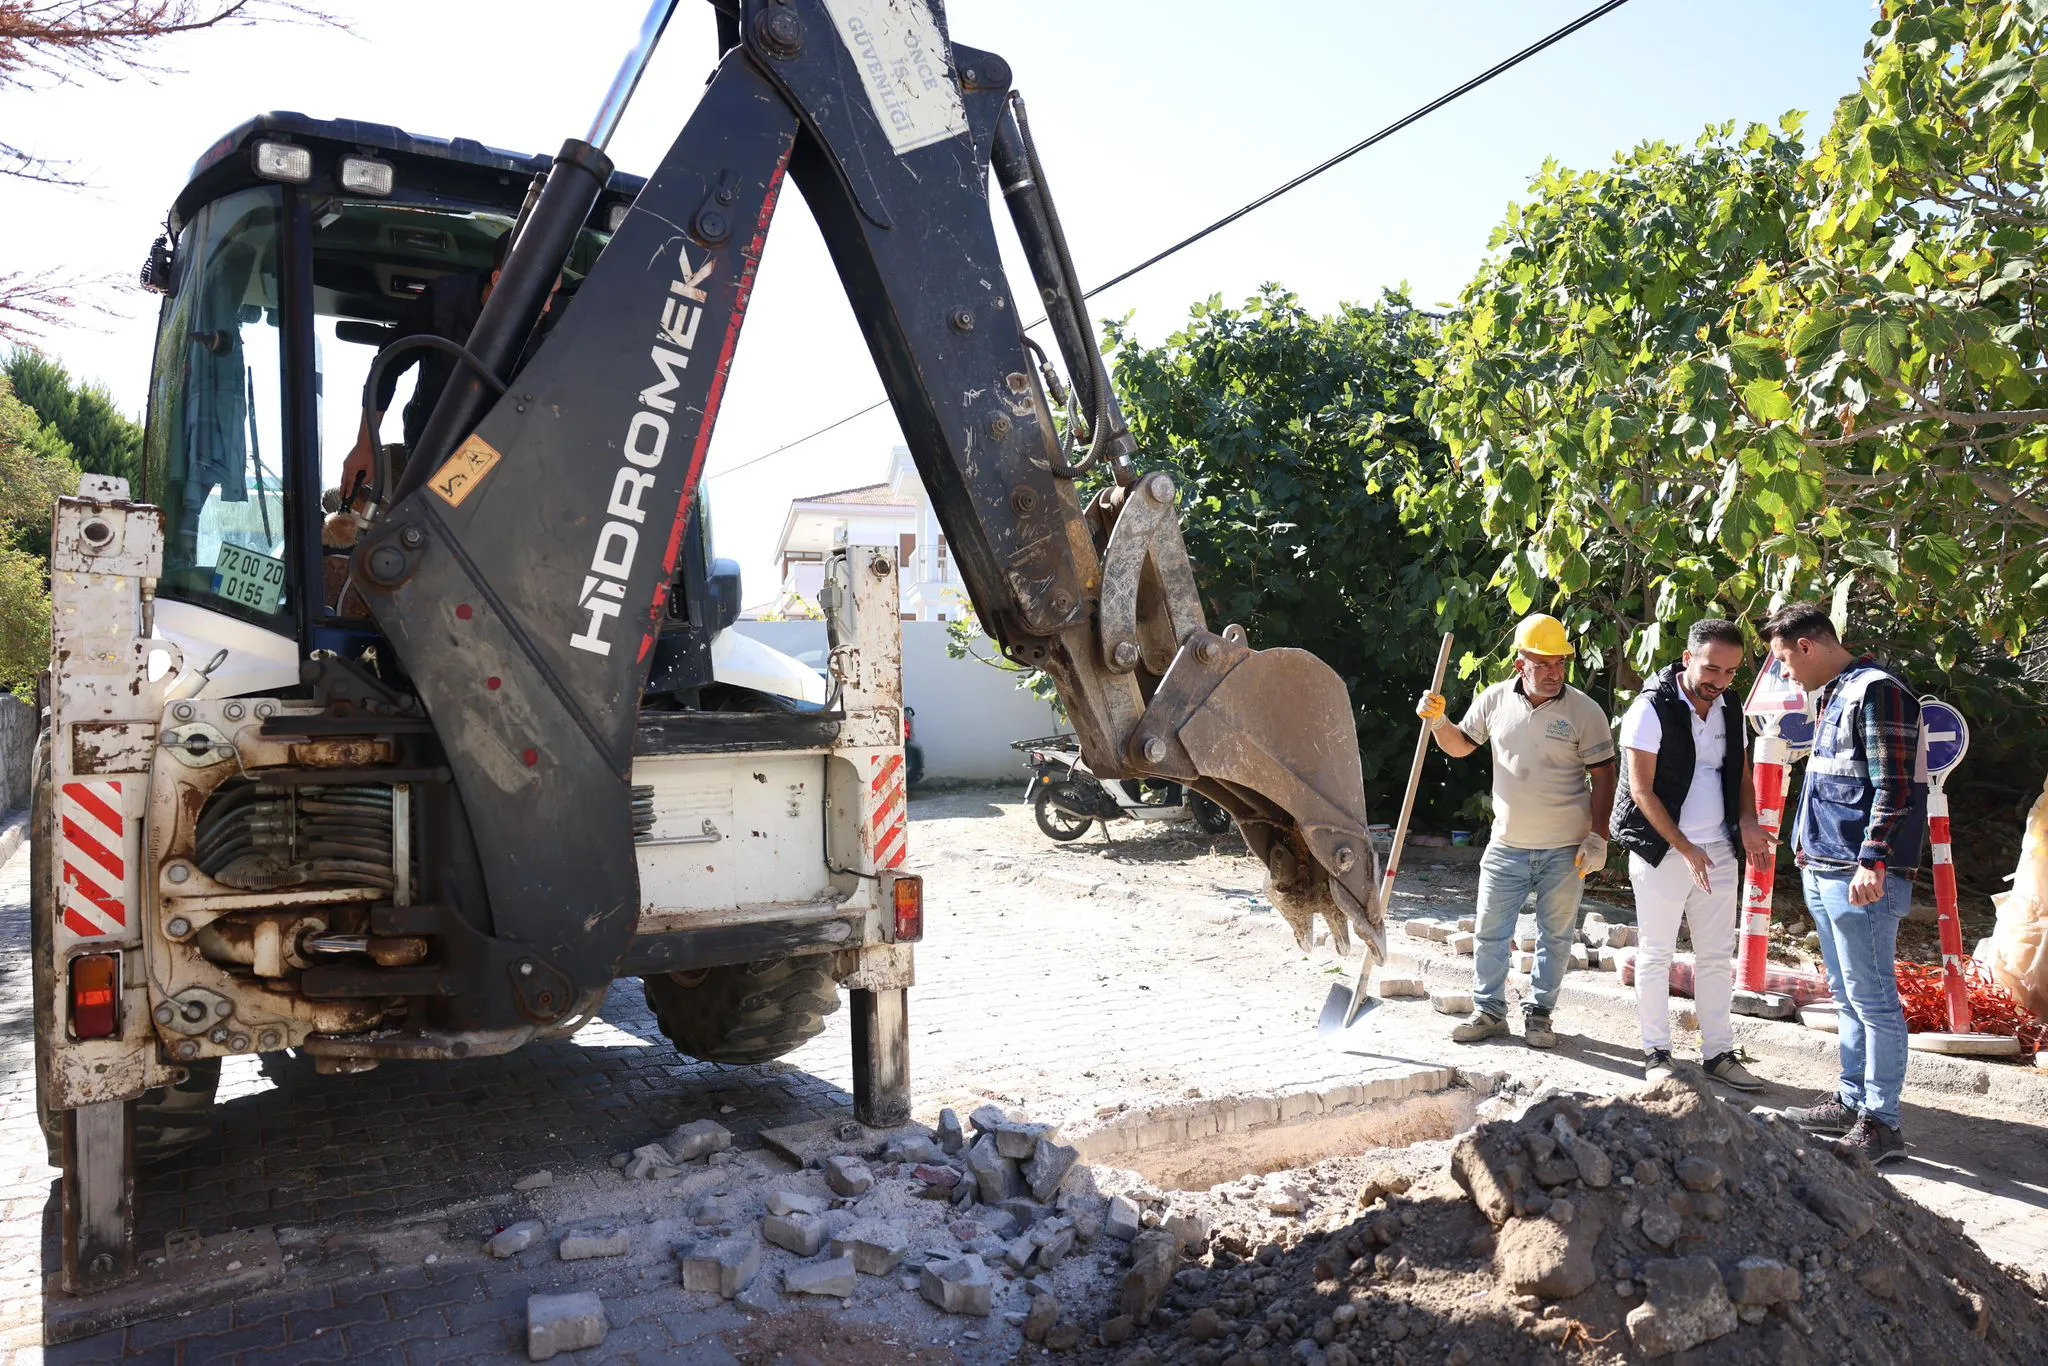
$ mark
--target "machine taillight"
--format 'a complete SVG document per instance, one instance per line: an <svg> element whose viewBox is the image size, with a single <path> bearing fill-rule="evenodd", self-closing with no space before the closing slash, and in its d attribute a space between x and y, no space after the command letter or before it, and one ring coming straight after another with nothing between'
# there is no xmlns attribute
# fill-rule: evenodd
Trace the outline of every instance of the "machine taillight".
<svg viewBox="0 0 2048 1366"><path fill-rule="evenodd" d="M69 966L72 1033L77 1039L96 1039L113 1037L119 1033L119 999L120 965L119 954L86 954L72 959Z"/></svg>
<svg viewBox="0 0 2048 1366"><path fill-rule="evenodd" d="M913 942L921 940L923 931L922 879L920 875L898 875L893 883L893 899L896 942Z"/></svg>

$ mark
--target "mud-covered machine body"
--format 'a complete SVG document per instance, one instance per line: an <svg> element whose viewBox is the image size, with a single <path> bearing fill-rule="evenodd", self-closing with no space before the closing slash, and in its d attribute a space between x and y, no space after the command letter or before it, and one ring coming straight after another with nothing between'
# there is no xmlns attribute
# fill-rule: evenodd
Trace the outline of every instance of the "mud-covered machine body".
<svg viewBox="0 0 2048 1366"><path fill-rule="evenodd" d="M641 976L665 1031L696 1057L762 1061L809 1037L843 986L852 998L856 1114L873 1125L908 1116L907 1006L922 887L903 873L903 742L896 567L888 551L844 547L827 574L828 681L746 646L732 630L737 574L711 558L698 482L762 249L787 177L817 219L981 620L1008 656L1053 677L1095 774L1179 782L1228 810L1267 869L1272 900L1306 943L1316 913L1378 955L1383 940L1351 708L1341 680L1312 655L1209 629L1182 542L1171 478L1137 468L1006 62L953 41L930 0L713 0L720 58L675 145L645 182L615 173L602 150L676 4L656 3L588 135L539 160L369 125L266 116L229 135L202 160L144 274L164 295L141 490L93 480L58 507L53 545L54 643L34 828L39 1091L64 1168L64 1290L87 1291L131 1274L136 1146L177 1137L171 1101L228 1056L297 1048L330 1070L487 1055L574 1031L621 976ZM1003 201L1035 277L1020 299L996 252L994 203ZM1067 378L1023 329L1042 306Z"/></svg>

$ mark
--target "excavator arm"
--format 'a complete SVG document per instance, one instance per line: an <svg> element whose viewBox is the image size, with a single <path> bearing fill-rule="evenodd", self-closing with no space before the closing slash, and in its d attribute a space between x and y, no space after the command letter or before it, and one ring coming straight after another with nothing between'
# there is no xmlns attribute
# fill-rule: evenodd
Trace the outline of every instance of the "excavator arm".
<svg viewBox="0 0 2048 1366"><path fill-rule="evenodd" d="M1089 765L1101 776L1156 776L1186 783L1228 809L1269 871L1272 900L1306 948L1318 913L1343 949L1353 928L1383 957L1383 933L1352 712L1342 680L1307 651L1253 648L1240 628L1210 629L1182 540L1173 479L1137 469L1006 62L951 40L933 0L714 0L724 52L692 116L555 327L517 370L568 249L611 169L601 148L676 0L660 0L588 139L569 141L523 220L503 277L470 338L464 376L451 385L353 557L353 577L430 715L467 814L510 989L527 1019L547 1024L611 980L639 914L629 806L633 721L754 278L787 176L816 217L980 619L1008 657L1054 678ZM1071 381L1073 450L1052 418L1060 382L1024 330L1043 306ZM991 209L1004 198L1035 277L1021 298L1004 276ZM1078 480L1099 467L1106 486L1084 498Z"/></svg>

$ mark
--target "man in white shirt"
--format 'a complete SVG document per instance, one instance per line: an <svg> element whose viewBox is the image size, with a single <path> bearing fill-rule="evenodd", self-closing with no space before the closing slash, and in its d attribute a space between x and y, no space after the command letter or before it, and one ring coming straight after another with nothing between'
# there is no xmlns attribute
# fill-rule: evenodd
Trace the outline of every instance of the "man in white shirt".
<svg viewBox="0 0 2048 1366"><path fill-rule="evenodd" d="M1681 919L1688 925L1695 955L1694 996L1702 1037L1702 1067L1711 1078L1739 1090L1756 1090L1762 1083L1742 1066L1733 1049L1731 1013L1737 905L1744 876L1739 851L1765 856L1771 847L1756 818L1753 779L1746 757L1746 729L1731 687L1746 655L1740 629L1730 620L1708 619L1693 624L1682 660L1656 674L1624 715L1621 729L1622 769L1612 824L1613 841L1628 850L1641 938L1635 968L1646 1077L1659 1080L1674 1072L1668 1003L1669 973Z"/></svg>
<svg viewBox="0 0 2048 1366"><path fill-rule="evenodd" d="M1529 996L1523 1005L1524 1041L1543 1049L1558 1043L1551 1017L1577 927L1584 879L1605 865L1606 831L1615 789L1614 745L1607 717L1596 702L1566 681L1573 648L1557 618L1536 613L1519 624L1515 637L1516 677L1483 690L1456 726L1448 720L1444 696L1427 692L1416 705L1438 746L1457 759L1489 746L1493 760L1494 830L1481 862L1476 911L1474 1014L1451 1030L1454 1042L1477 1042L1508 1033L1506 981L1515 923L1532 894L1539 942Z"/></svg>

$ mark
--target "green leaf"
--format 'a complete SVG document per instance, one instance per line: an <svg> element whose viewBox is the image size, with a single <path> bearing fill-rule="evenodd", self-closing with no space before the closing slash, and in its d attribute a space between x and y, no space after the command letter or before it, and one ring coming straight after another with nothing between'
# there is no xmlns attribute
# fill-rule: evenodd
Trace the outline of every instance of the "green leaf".
<svg viewBox="0 0 2048 1366"><path fill-rule="evenodd" d="M1744 386L1741 391L1744 402L1758 419L1767 423L1785 421L1791 417L1792 401L1781 383L1774 379L1763 378L1755 380Z"/></svg>

